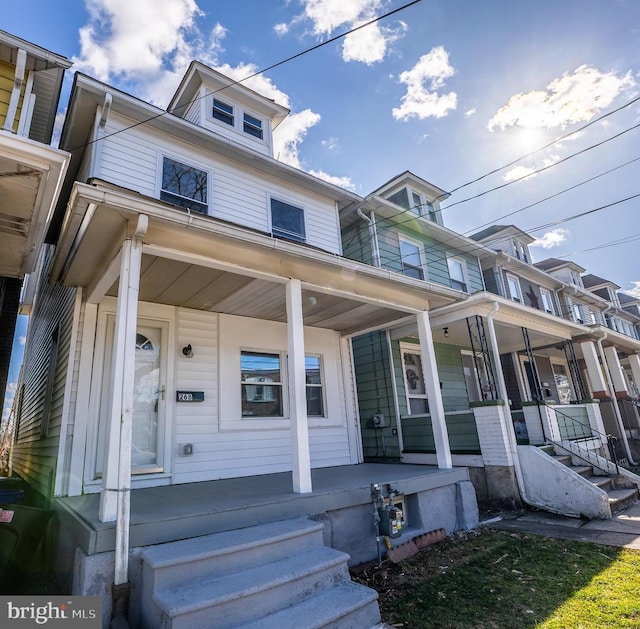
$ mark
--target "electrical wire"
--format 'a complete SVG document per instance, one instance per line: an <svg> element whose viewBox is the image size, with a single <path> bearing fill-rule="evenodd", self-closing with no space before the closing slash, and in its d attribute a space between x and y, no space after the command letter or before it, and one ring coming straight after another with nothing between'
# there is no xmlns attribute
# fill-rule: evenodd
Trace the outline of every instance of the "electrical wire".
<svg viewBox="0 0 640 629"><path fill-rule="evenodd" d="M172 113L180 109L189 107L199 100L220 92L231 87L241 84L253 78L303 56L320 48L344 38L349 35L400 12L405 10L423 0L413 0L382 15L375 17L368 21L331 38L270 65L238 80L233 80L227 85L196 97L187 103L171 111L162 111L155 115L121 129L86 142L71 149L65 149L71 152L85 148L91 145L129 130L148 123Z"/></svg>

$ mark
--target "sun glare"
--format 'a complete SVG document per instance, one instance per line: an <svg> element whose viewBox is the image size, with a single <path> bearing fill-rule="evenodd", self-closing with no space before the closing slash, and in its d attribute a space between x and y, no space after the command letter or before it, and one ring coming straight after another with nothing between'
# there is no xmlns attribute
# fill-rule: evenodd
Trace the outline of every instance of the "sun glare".
<svg viewBox="0 0 640 629"><path fill-rule="evenodd" d="M544 143L543 135L539 129L531 128L518 128L514 136L514 142L519 150L524 151L529 151L539 147Z"/></svg>

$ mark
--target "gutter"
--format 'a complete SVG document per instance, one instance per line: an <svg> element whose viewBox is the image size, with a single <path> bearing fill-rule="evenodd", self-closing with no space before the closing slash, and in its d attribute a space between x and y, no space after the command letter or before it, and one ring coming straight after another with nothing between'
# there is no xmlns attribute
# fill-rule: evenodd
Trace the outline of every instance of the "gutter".
<svg viewBox="0 0 640 629"><path fill-rule="evenodd" d="M356 211L359 217L368 223L369 234L371 242L372 252L372 264L377 267L381 267L381 262L378 244L377 232L374 214L372 210L369 217L365 215L359 206Z"/></svg>
<svg viewBox="0 0 640 629"><path fill-rule="evenodd" d="M604 353L603 342L607 337L608 333L603 331L601 336L597 337L597 343L601 360L614 410L614 414L619 427L627 456L628 459L631 465L638 466L638 463L633 459L626 434L621 415L616 396L614 387L606 358Z"/></svg>

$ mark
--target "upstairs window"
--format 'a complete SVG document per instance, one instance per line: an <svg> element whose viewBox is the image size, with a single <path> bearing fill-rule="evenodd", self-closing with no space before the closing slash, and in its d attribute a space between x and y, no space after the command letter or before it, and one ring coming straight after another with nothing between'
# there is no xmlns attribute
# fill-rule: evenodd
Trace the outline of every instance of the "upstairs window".
<svg viewBox="0 0 640 629"><path fill-rule="evenodd" d="M582 311L580 305L574 302L572 302L572 312L574 320L576 323L583 324L584 322Z"/></svg>
<svg viewBox="0 0 640 629"><path fill-rule="evenodd" d="M506 275L507 283L511 299L519 303L522 303L522 295L519 280L517 277L509 274Z"/></svg>
<svg viewBox="0 0 640 629"><path fill-rule="evenodd" d="M448 268L450 277L450 282L452 288L466 292L468 291L466 276L466 269L464 261L460 259L451 257L447 259Z"/></svg>
<svg viewBox="0 0 640 629"><path fill-rule="evenodd" d="M213 118L225 123L231 126L234 126L234 111L233 106L226 103L217 99L213 99L213 110L212 112Z"/></svg>
<svg viewBox="0 0 640 629"><path fill-rule="evenodd" d="M552 297L550 292L544 289L540 289L541 297L544 311L550 314L555 314Z"/></svg>
<svg viewBox="0 0 640 629"><path fill-rule="evenodd" d="M401 255L402 273L407 276L417 279L424 280L425 276L420 246L416 243L400 238L399 242Z"/></svg>
<svg viewBox="0 0 640 629"><path fill-rule="evenodd" d="M305 242L306 238L304 215L303 209L273 198L271 200L271 211L272 233L274 237L292 240L299 242Z"/></svg>
<svg viewBox="0 0 640 629"><path fill-rule="evenodd" d="M262 120L254 117L244 112L244 117L243 128L244 132L257 138L263 139L263 135Z"/></svg>
<svg viewBox="0 0 640 629"><path fill-rule="evenodd" d="M160 196L160 200L203 214L208 214L207 192L208 188L208 173L204 171L169 158L165 157L163 161L162 182Z"/></svg>

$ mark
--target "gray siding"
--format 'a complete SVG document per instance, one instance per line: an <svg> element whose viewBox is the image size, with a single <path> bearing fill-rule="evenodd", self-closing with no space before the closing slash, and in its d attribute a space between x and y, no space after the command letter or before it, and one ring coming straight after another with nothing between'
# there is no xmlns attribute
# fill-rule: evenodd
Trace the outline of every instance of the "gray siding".
<svg viewBox="0 0 640 629"><path fill-rule="evenodd" d="M28 352L25 356L21 383L23 387L21 409L18 419L16 439L13 451L13 470L30 483L34 489L47 500L52 496L53 480L57 462L67 370L70 357L70 341L76 289L50 284L41 279L37 296L31 316L27 342ZM49 426L45 435L41 435L42 422L45 411L45 402L52 335L58 325L57 358L50 399ZM51 260L47 259L43 269L43 276L48 275Z"/></svg>

